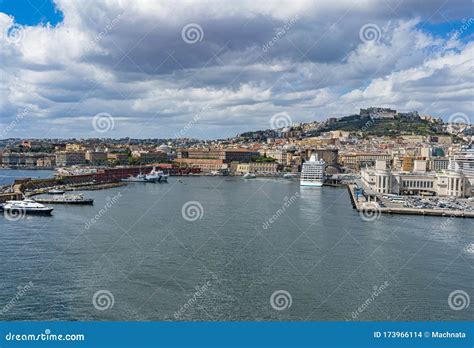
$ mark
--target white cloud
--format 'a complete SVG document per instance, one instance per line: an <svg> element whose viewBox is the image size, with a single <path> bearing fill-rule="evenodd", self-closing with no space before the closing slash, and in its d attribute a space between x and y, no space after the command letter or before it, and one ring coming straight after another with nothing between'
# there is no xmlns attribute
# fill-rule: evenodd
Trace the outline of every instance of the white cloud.
<svg viewBox="0 0 474 348"><path fill-rule="evenodd" d="M8 125L19 111L28 107L28 115L21 120L21 125L5 136L19 137L94 136L90 118L98 112L108 112L116 118L113 136L170 137L204 108L202 118L186 135L214 137L268 126L270 117L277 112L288 112L294 121L304 121L351 114L368 105L387 105L403 110L417 109L421 112L446 117L455 112L472 113L473 42L464 43L458 38L437 36L420 29L425 20L444 20L438 13L460 19L470 7L456 1L450 2L448 13L441 1L436 0L422 5L412 0L378 2L371 0L355 3L351 1L307 1L181 2L179 6L174 2L108 0L83 2L56 0L65 20L55 27L39 25L20 29L20 42L12 42L6 34L0 37L1 86L0 127ZM191 46L181 39L181 28L191 22L200 24L205 34L203 41ZM364 43L359 37L359 29L369 22L380 27L380 41ZM266 53L261 48L291 18L298 19ZM5 33L14 24L13 17L0 13L0 30Z"/></svg>

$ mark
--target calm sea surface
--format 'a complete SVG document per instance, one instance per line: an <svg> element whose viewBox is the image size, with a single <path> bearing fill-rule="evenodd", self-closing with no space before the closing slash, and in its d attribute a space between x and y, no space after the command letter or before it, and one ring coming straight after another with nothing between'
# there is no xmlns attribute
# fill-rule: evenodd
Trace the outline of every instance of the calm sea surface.
<svg viewBox="0 0 474 348"><path fill-rule="evenodd" d="M4 185L8 185L13 183L15 179L24 178L32 178L36 179L41 178L49 178L54 176L54 170L20 170L4 169L0 169L0 186Z"/></svg>
<svg viewBox="0 0 474 348"><path fill-rule="evenodd" d="M460 310L451 309L448 302L449 294L459 289L474 297L473 267L474 255L473 220L415 216L381 216L373 221L365 221L352 209L346 188L301 188L296 180L262 179L246 180L228 177L171 177L168 184L131 184L126 187L85 193L96 200L93 206L56 206L52 217L29 216L13 222L0 215L0 275L0 320L125 320L258 321L293 320L297 321L368 320L469 320L473 318L473 305Z"/></svg>

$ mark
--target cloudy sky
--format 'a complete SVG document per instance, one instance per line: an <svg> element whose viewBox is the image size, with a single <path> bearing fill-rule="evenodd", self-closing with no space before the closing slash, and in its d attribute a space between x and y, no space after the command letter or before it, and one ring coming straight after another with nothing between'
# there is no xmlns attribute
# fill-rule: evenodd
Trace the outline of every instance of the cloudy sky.
<svg viewBox="0 0 474 348"><path fill-rule="evenodd" d="M465 113L472 119L474 83L473 4L471 0L392 0L248 1L56 0L2 0L0 4L1 49L0 54L0 134L1 138L20 137L173 137L224 138L247 130L271 128L272 115L282 115L294 122L306 122L357 113L362 106L385 106L404 111L414 110L448 119L454 113Z"/></svg>

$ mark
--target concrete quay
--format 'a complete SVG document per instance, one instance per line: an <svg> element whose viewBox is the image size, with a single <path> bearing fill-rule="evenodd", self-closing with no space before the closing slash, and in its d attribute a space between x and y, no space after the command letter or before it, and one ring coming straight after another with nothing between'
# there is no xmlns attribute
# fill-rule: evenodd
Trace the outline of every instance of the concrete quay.
<svg viewBox="0 0 474 348"><path fill-rule="evenodd" d="M370 196L366 199L364 196L364 200L360 200L356 192L356 184L348 184L347 186L353 208L360 212L366 212L386 214L416 215L431 216L474 218L474 212L471 211L440 209L424 209L400 207L380 207L376 202L376 197Z"/></svg>

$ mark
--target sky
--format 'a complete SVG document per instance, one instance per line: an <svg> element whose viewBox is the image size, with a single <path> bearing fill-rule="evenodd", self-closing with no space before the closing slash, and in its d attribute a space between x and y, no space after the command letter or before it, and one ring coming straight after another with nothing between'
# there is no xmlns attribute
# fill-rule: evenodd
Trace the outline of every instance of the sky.
<svg viewBox="0 0 474 348"><path fill-rule="evenodd" d="M119 0L0 0L0 91L0 138L54 138L121 137L146 138L191 137L204 139L232 137L243 131L274 128L285 124L316 121L358 113L360 108L380 106L426 114L449 120L459 117L472 121L474 83L473 2L469 0L346 0L314 1L299 0L185 1Z"/></svg>

